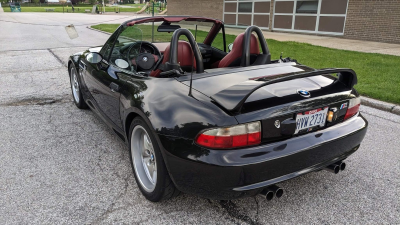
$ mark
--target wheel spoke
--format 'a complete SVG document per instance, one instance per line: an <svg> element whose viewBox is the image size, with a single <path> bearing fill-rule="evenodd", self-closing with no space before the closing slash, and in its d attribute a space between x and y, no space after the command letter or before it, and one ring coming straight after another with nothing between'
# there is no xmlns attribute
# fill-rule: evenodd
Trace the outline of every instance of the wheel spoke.
<svg viewBox="0 0 400 225"><path fill-rule="evenodd" d="M154 177L155 169L154 162L153 163L152 161L148 167L149 174L152 182L154 183Z"/></svg>
<svg viewBox="0 0 400 225"><path fill-rule="evenodd" d="M145 149L143 149L142 154L143 158L150 158L151 154L150 156L151 152L149 150Z"/></svg>
<svg viewBox="0 0 400 225"><path fill-rule="evenodd" d="M149 173L150 177L152 177L152 176L154 169L153 171L153 166L151 163L147 166Z"/></svg>
<svg viewBox="0 0 400 225"><path fill-rule="evenodd" d="M144 166L148 168L148 167L150 164L150 157L145 157L147 158L143 158L143 162Z"/></svg>
<svg viewBox="0 0 400 225"><path fill-rule="evenodd" d="M151 151L149 152L153 152L153 147L147 135L145 133L144 138L144 147L145 149Z"/></svg>
<svg viewBox="0 0 400 225"><path fill-rule="evenodd" d="M156 177L157 173L157 167L154 161L153 163L153 173L152 171L151 176L154 182L156 182L157 176Z"/></svg>

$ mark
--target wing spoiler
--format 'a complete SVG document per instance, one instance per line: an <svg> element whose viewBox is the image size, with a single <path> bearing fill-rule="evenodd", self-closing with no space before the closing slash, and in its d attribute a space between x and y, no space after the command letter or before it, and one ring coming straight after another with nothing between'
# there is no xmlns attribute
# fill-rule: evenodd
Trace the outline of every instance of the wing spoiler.
<svg viewBox="0 0 400 225"><path fill-rule="evenodd" d="M262 77L263 81L255 80L249 80L240 84L234 85L215 94L210 98L225 109L233 113L240 113L241 109L243 105L247 99L253 92L262 87L272 84L286 81L296 79L329 74L338 73L338 80L342 82L346 85L351 89L357 82L357 77L355 72L351 69L322 69L313 71L309 72L299 73L289 75L287 74L268 77Z"/></svg>

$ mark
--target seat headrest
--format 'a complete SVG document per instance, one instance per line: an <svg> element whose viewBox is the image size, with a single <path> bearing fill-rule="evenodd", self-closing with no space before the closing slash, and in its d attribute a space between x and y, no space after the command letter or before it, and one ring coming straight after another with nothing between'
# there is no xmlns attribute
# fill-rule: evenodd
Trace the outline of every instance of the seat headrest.
<svg viewBox="0 0 400 225"><path fill-rule="evenodd" d="M228 67L233 62L239 58L241 58L243 53L243 47L244 33L240 33L236 38L233 43L233 45L232 49L220 62L218 66L219 68L224 67ZM250 54L256 54L256 55L260 54L258 40L254 34L251 35L250 44Z"/></svg>

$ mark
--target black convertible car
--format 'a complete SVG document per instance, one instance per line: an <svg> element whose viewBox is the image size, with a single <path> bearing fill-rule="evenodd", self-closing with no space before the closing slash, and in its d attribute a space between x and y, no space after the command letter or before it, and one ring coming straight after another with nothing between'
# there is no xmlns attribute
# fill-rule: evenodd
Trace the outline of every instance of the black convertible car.
<svg viewBox="0 0 400 225"><path fill-rule="evenodd" d="M111 36L105 44L71 56L68 63L73 98L78 108L89 108L102 118L120 138L129 146L133 171L139 188L149 201L158 201L176 196L180 192L192 193L208 198L225 200L261 194L269 200L282 195L283 191L275 184L307 173L324 169L336 173L345 168L344 160L358 149L366 133L368 124L359 112L360 96L353 87L357 82L357 76L352 69L313 69L288 58L272 60L265 38L257 26L249 26L244 33L238 35L233 44L227 45L223 21L215 19L185 16L166 16L134 19L123 23Z"/></svg>

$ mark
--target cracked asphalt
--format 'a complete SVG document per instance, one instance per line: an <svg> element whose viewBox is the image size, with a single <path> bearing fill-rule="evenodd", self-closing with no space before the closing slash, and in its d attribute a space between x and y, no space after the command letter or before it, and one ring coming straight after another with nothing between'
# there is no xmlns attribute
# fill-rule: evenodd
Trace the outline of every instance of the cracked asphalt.
<svg viewBox="0 0 400 225"><path fill-rule="evenodd" d="M107 39L108 35L82 28L78 29L80 37L76 40L69 40L62 28L50 29L46 27L0 23L0 122L0 224L208 224L400 224L400 127L400 116L363 106L361 110L369 122L369 130L359 150L346 160L348 168L337 175L323 171L302 176L279 184L285 191L284 197L267 202L259 196L231 201L215 201L184 194L172 200L160 203L151 203L142 196L135 182L130 165L127 147L89 110L78 110L72 102L67 71L64 65L69 54L83 50L88 46L100 45ZM65 15L38 13L26 13L7 15L1 13L0 19L20 21L38 16L40 22L65 23ZM90 15L81 15L73 21L84 23L88 21L103 21L106 17ZM3 30L11 31L5 36ZM115 15L107 19L116 19Z"/></svg>

